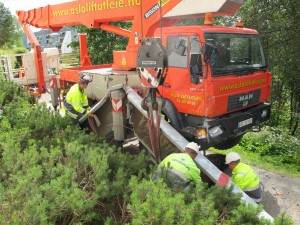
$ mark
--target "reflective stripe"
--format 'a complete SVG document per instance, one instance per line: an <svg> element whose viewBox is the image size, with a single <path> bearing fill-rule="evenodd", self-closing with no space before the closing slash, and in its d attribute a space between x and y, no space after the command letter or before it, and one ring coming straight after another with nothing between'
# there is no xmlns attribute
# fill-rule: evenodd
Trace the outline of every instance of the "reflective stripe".
<svg viewBox="0 0 300 225"><path fill-rule="evenodd" d="M261 185L256 186L256 189L252 190L248 190L250 189L254 189L252 188L247 188L247 191L246 189L243 191L257 203L261 202L262 198L262 190Z"/></svg>
<svg viewBox="0 0 300 225"><path fill-rule="evenodd" d="M72 86L66 96L65 100L63 104L63 108L65 109L67 114L74 119L77 119L79 114L84 114L86 113L88 108L89 108L88 101L85 91L86 90L81 90L79 84L76 84Z"/></svg>
<svg viewBox="0 0 300 225"><path fill-rule="evenodd" d="M260 188L260 184L258 184L258 185L252 188L245 188L244 191L253 191Z"/></svg>
<svg viewBox="0 0 300 225"><path fill-rule="evenodd" d="M243 190L244 190L247 188L251 188L256 187L260 184L259 177L251 167L245 164L241 163L240 163L233 169L232 173L233 175L231 179L235 184Z"/></svg>
<svg viewBox="0 0 300 225"><path fill-rule="evenodd" d="M67 103L74 106L81 106L82 105L81 102L73 102L71 103L66 100Z"/></svg>
<svg viewBox="0 0 300 225"><path fill-rule="evenodd" d="M246 173L242 171L239 171L235 174L237 174L245 176L248 175Z"/></svg>
<svg viewBox="0 0 300 225"><path fill-rule="evenodd" d="M173 153L169 155L161 162L160 166L164 166L168 169L174 168L178 170L186 176L189 181L193 181L197 184L201 182L200 174L200 170L199 169L192 158L188 155L184 153Z"/></svg>
<svg viewBox="0 0 300 225"><path fill-rule="evenodd" d="M78 84L76 84L72 86L66 96L65 102L64 100L66 110L71 112L71 114L75 114L84 113L84 108L88 108L88 101L85 90L81 90Z"/></svg>
<svg viewBox="0 0 300 225"><path fill-rule="evenodd" d="M170 169L169 171L175 174L185 182L188 182L189 181L185 175L181 172L178 170L174 168Z"/></svg>
<svg viewBox="0 0 300 225"><path fill-rule="evenodd" d="M262 201L262 197L258 199L251 198L257 203L260 203Z"/></svg>
<svg viewBox="0 0 300 225"><path fill-rule="evenodd" d="M70 113L72 112L67 111L67 114L74 118L75 120L77 117L77 115L75 114Z"/></svg>
<svg viewBox="0 0 300 225"><path fill-rule="evenodd" d="M65 101L63 103L63 107L66 111L68 115L75 119L76 119L79 113L80 112L77 112L71 104Z"/></svg>

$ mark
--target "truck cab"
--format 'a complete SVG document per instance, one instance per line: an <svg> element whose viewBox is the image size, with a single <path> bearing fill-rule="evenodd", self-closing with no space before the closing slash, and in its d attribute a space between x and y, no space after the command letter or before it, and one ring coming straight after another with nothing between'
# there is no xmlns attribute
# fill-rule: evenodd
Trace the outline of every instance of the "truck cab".
<svg viewBox="0 0 300 225"><path fill-rule="evenodd" d="M261 42L256 30L236 27L206 26L190 26L180 27L174 27L164 28L162 39L168 55L168 74L163 85L160 89L160 93L168 100L163 112L169 123L188 139L195 139L204 148L215 146L221 149L229 148L237 143L243 135L254 127L268 120L270 116L270 105L265 102L269 99L271 84L271 75L267 70L267 64ZM159 29L154 35L159 37Z"/></svg>

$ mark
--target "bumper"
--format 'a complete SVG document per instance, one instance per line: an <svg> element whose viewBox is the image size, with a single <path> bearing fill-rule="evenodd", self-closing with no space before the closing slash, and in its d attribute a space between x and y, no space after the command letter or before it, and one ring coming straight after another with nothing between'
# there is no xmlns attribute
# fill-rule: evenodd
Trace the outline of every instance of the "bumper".
<svg viewBox="0 0 300 225"><path fill-rule="evenodd" d="M196 132L196 130L201 128L206 130L207 134L207 138L201 139L195 139L204 149L211 147L228 139L232 139L244 134L249 131L251 131L253 127L257 126L269 120L270 116L271 109L270 104L265 103L249 108L242 111L232 113L225 116L214 118L199 118L198 121L194 118L189 120L194 124L189 124L189 127L194 127L193 131ZM215 128L219 127L221 132L216 133L210 132L214 129L211 128ZM195 133L189 132L189 135L195 136Z"/></svg>

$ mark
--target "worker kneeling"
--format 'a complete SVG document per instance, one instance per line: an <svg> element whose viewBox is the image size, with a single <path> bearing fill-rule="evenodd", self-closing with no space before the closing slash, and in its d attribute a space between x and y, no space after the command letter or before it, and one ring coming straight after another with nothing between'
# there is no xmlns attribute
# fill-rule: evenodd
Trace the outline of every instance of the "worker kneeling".
<svg viewBox="0 0 300 225"><path fill-rule="evenodd" d="M231 179L233 183L234 183L240 188L250 197L257 203L260 203L262 199L262 191L259 177L251 167L245 164L240 162L240 155L235 152L231 152L226 155L225 162L232 171L232 175Z"/></svg>
<svg viewBox="0 0 300 225"><path fill-rule="evenodd" d="M86 89L88 85L91 81L91 79L90 75L86 74L80 74L80 78L79 83L72 86L66 96L65 100L63 104L62 112L65 112L71 119L74 125L79 123L79 119L86 114L89 115L90 113L90 108L88 104L88 101L86 93Z"/></svg>
<svg viewBox="0 0 300 225"><path fill-rule="evenodd" d="M179 191L184 190L189 188L191 182L197 184L201 183L200 170L197 166L194 161L199 152L199 147L196 143L192 142L187 144L183 153L173 153L168 156L159 164L158 169L154 172L153 176L153 180L156 182L161 177L173 191Z"/></svg>

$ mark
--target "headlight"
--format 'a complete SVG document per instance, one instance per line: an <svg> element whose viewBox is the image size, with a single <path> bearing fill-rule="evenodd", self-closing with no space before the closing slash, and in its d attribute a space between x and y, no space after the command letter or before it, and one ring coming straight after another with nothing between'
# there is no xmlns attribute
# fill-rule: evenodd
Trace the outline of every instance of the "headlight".
<svg viewBox="0 0 300 225"><path fill-rule="evenodd" d="M216 126L208 129L208 133L209 133L212 138L213 136L213 138L218 136L222 134L223 132L223 131L220 126Z"/></svg>
<svg viewBox="0 0 300 225"><path fill-rule="evenodd" d="M198 139L206 139L207 138L207 134L206 129L202 128L201 129L197 129L196 131L195 138Z"/></svg>

